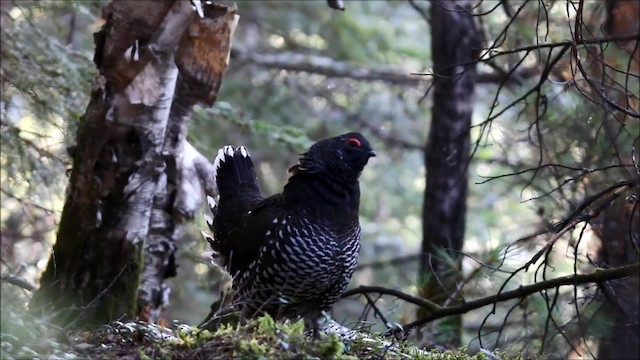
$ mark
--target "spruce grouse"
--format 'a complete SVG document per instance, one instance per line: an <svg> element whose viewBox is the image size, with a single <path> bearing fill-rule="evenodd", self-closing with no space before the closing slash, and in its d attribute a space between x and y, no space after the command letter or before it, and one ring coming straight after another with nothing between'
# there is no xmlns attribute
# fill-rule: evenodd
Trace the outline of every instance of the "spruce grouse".
<svg viewBox="0 0 640 360"><path fill-rule="evenodd" d="M317 322L322 312L330 309L346 288L356 266L360 245L361 231L358 220L360 192L358 179L369 158L376 155L369 143L361 134L353 132L317 142L301 155L298 164L290 168L291 175L282 193L266 198L262 197L250 155L244 147L226 146L220 150L214 163L219 196L218 204L210 196L208 199L214 217L206 219L214 236L203 233L219 262L232 276L234 293L231 306L244 317L252 317L261 313L268 313L275 318L304 318L307 327L317 331Z"/></svg>

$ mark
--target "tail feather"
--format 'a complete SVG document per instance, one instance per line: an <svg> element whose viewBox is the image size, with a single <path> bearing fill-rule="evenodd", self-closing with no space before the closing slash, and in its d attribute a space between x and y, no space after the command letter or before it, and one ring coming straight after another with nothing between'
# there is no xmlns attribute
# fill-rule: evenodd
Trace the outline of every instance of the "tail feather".
<svg viewBox="0 0 640 360"><path fill-rule="evenodd" d="M214 222L214 218L215 218L218 212L218 207L216 202L214 198L208 195L206 195L208 205L213 217L210 216L205 213L204 216L206 222L210 230L214 230L213 226Z"/></svg>
<svg viewBox="0 0 640 360"><path fill-rule="evenodd" d="M216 183L218 187L219 193L221 198L232 197L237 201L243 201L242 197L254 197L260 194L256 173L250 156L246 148L241 146L234 149L232 146L226 146L219 150L214 163Z"/></svg>
<svg viewBox="0 0 640 360"><path fill-rule="evenodd" d="M248 151L243 147L225 146L219 150L214 162L215 178L219 195L218 203L212 196L207 196L207 201L213 217L205 215L205 219L209 228L213 234L201 232L213 251L213 259L224 268L232 269L231 264L232 253L239 250L234 237L230 235L235 232L237 228L242 226L244 216L262 199L255 170Z"/></svg>

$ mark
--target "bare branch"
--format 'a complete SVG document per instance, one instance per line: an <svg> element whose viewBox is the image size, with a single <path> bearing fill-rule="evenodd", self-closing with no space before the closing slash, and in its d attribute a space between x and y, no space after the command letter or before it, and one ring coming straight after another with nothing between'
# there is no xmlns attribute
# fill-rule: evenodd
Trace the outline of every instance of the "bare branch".
<svg viewBox="0 0 640 360"><path fill-rule="evenodd" d="M344 298L356 295L368 293L376 293L380 294L391 295L423 308L430 310L434 312L443 310L444 309L437 304L426 299L402 292L402 291L390 288L379 286L366 286L362 285L355 288L346 290L341 297Z"/></svg>
<svg viewBox="0 0 640 360"><path fill-rule="evenodd" d="M513 290L500 293L451 307L445 307L433 306L431 302L427 302L425 308L431 311L431 315L417 320L404 326L404 331L406 332L435 320L448 316L467 313L468 312L485 306L523 297L545 290L571 285L573 286L588 283L599 283L605 281L633 276L637 276L640 269L640 262L628 265L609 269L598 269L586 274L574 274L543 281L525 286L521 286ZM345 292L346 296L350 296L364 292L374 292L385 291L385 293L392 295L396 295L396 290L374 287L360 287ZM413 301L414 296L400 292L397 297L417 305L420 301ZM418 298L423 302L426 300Z"/></svg>
<svg viewBox="0 0 640 360"><path fill-rule="evenodd" d="M361 81L382 81L394 85L415 87L427 82L423 77L423 73L409 73L394 67L374 68L364 68L355 66L346 62L340 62L328 57L296 53L286 53L270 54L248 53L234 48L231 53L232 58L240 62L249 63L267 68L323 75L332 78L346 78ZM499 73L484 73L478 74L477 83L499 83L503 81L511 81L516 79L529 78L538 73L536 69L523 69L512 77L507 77Z"/></svg>
<svg viewBox="0 0 640 360"><path fill-rule="evenodd" d="M26 290L31 291L35 290L36 286L31 283L26 279L20 276L10 275L5 275L0 278L0 280L19 287Z"/></svg>

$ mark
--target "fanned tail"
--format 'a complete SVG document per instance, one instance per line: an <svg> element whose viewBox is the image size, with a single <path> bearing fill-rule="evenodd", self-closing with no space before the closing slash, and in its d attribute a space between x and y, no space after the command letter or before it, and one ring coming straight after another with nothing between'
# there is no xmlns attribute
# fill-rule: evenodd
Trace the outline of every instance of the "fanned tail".
<svg viewBox="0 0 640 360"><path fill-rule="evenodd" d="M256 173L250 156L245 147L241 146L234 149L232 146L226 146L219 150L214 163L216 181L221 199L228 197L234 201L244 202L251 199L248 198L260 194Z"/></svg>
<svg viewBox="0 0 640 360"><path fill-rule="evenodd" d="M246 148L242 146L235 148L229 145L220 149L214 161L215 179L219 194L219 200L217 204L213 197L207 195L207 201L213 217L205 214L205 219L214 236L202 231L203 236L213 251L212 255L214 259L222 256L222 264L228 264L233 244L226 244L222 242L228 237L224 235L232 229L229 227L240 224L240 219L255 203L261 199L261 195L255 170L249 153ZM219 214L223 214L222 218Z"/></svg>

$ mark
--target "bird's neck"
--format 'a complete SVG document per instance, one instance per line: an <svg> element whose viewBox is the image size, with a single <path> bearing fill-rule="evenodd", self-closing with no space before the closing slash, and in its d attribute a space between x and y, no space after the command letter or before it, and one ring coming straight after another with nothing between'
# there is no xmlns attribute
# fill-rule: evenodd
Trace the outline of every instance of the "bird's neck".
<svg viewBox="0 0 640 360"><path fill-rule="evenodd" d="M296 206L301 206L310 211L318 211L321 215L343 217L357 217L360 197L360 193L358 180L348 180L332 177L325 174L319 174L299 173L292 176L284 188L283 194L287 202Z"/></svg>

